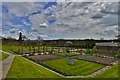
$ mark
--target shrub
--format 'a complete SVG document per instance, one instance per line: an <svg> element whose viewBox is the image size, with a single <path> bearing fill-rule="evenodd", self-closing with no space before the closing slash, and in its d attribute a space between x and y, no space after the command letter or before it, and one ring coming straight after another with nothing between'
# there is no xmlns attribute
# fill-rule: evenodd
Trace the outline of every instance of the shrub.
<svg viewBox="0 0 120 80"><path fill-rule="evenodd" d="M27 55L23 55L23 57L28 58Z"/></svg>
<svg viewBox="0 0 120 80"><path fill-rule="evenodd" d="M92 50L94 54L95 53L97 52L97 49L95 45Z"/></svg>
<svg viewBox="0 0 120 80"><path fill-rule="evenodd" d="M119 59L120 58L120 54L118 54L114 56L114 58Z"/></svg>
<svg viewBox="0 0 120 80"><path fill-rule="evenodd" d="M34 62L35 62L35 59L31 58L26 55L23 55L23 57L24 57Z"/></svg>
<svg viewBox="0 0 120 80"><path fill-rule="evenodd" d="M19 54L19 51L11 50L10 51L14 53Z"/></svg>
<svg viewBox="0 0 120 80"><path fill-rule="evenodd" d="M117 52L117 54L120 54L120 47Z"/></svg>
<svg viewBox="0 0 120 80"><path fill-rule="evenodd" d="M68 53L71 51L67 50L65 51Z"/></svg>
<svg viewBox="0 0 120 80"><path fill-rule="evenodd" d="M47 51L50 53L48 54L53 54L52 51Z"/></svg>
<svg viewBox="0 0 120 80"><path fill-rule="evenodd" d="M120 49L118 49L117 54L116 56L115 54L115 58L120 59Z"/></svg>
<svg viewBox="0 0 120 80"><path fill-rule="evenodd" d="M86 52L88 54L90 54L90 49L87 49Z"/></svg>

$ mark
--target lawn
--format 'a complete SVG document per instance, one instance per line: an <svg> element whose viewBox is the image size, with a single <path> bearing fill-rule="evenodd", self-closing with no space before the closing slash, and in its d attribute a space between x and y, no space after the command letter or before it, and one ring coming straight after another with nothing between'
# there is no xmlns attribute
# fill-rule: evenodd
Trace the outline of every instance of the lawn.
<svg viewBox="0 0 120 80"><path fill-rule="evenodd" d="M0 60L2 60L8 57L9 55L2 52L0 52Z"/></svg>
<svg viewBox="0 0 120 80"><path fill-rule="evenodd" d="M18 52L18 46L14 46L6 45L2 45L2 50L8 52L12 53L13 54L17 54L13 52ZM23 45L23 50L27 50L29 48L24 46Z"/></svg>
<svg viewBox="0 0 120 80"><path fill-rule="evenodd" d="M108 69L96 76L94 77L97 78L118 78L118 64L117 64L112 67Z"/></svg>
<svg viewBox="0 0 120 80"><path fill-rule="evenodd" d="M105 67L103 65L90 62L88 62L80 60L74 60L74 65L69 65L68 66L67 61L64 57L64 59L59 59L55 60L47 61L42 62L42 64L46 65L55 69L61 72L63 72L68 75L81 76L85 76L94 72L102 68L103 67Z"/></svg>
<svg viewBox="0 0 120 80"><path fill-rule="evenodd" d="M30 62L26 60L22 57L20 56L16 56L10 69L8 73L7 78L59 78L61 77L56 74L48 70L44 69L44 68Z"/></svg>

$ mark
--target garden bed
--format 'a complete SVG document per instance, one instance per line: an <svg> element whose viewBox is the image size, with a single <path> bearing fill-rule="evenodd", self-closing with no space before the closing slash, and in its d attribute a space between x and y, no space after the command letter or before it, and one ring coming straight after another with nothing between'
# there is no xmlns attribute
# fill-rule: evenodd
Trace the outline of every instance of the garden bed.
<svg viewBox="0 0 120 80"><path fill-rule="evenodd" d="M75 56L74 58L76 59L88 61L97 63L107 65L112 65L113 62L117 61L117 59L111 58L107 57L109 58L99 57L87 55L81 55L79 56Z"/></svg>
<svg viewBox="0 0 120 80"><path fill-rule="evenodd" d="M28 56L31 58L36 61L40 61L53 60L62 58L64 57L53 55L37 55L35 56Z"/></svg>

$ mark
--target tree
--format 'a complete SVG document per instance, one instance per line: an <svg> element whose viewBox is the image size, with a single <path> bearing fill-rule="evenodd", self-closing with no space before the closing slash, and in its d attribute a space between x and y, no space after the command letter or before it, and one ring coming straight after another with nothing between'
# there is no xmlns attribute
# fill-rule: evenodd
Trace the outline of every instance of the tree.
<svg viewBox="0 0 120 80"><path fill-rule="evenodd" d="M38 36L37 39L38 41L42 41L44 39L40 36Z"/></svg>
<svg viewBox="0 0 120 80"><path fill-rule="evenodd" d="M67 41L66 43L67 45L68 50L70 49L68 48L72 46L72 42L71 41Z"/></svg>
<svg viewBox="0 0 120 80"><path fill-rule="evenodd" d="M95 45L92 50L94 54L95 53L97 52L97 49Z"/></svg>
<svg viewBox="0 0 120 80"><path fill-rule="evenodd" d="M39 45L42 43L43 39L41 36L38 36L36 40L38 40L38 53L39 51Z"/></svg>
<svg viewBox="0 0 120 80"><path fill-rule="evenodd" d="M24 35L22 36L23 40L28 40L28 38Z"/></svg>
<svg viewBox="0 0 120 80"><path fill-rule="evenodd" d="M86 54L90 54L90 49L88 48L87 47Z"/></svg>
<svg viewBox="0 0 120 80"><path fill-rule="evenodd" d="M116 55L114 57L118 59L120 58L120 48L119 48Z"/></svg>
<svg viewBox="0 0 120 80"><path fill-rule="evenodd" d="M120 56L120 47L117 52L117 54L119 54Z"/></svg>

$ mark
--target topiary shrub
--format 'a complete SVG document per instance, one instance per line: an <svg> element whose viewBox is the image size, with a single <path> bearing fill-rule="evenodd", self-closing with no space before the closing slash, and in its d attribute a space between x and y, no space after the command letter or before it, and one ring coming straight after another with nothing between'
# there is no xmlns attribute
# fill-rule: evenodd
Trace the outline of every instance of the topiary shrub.
<svg viewBox="0 0 120 80"><path fill-rule="evenodd" d="M120 49L118 49L117 53L116 58L120 59Z"/></svg>
<svg viewBox="0 0 120 80"><path fill-rule="evenodd" d="M67 50L65 51L68 53L71 51Z"/></svg>
<svg viewBox="0 0 120 80"><path fill-rule="evenodd" d="M51 51L47 51L50 53L48 54L53 54L53 52Z"/></svg>
<svg viewBox="0 0 120 80"><path fill-rule="evenodd" d="M36 62L35 59L31 58L26 55L24 55L22 56L34 62Z"/></svg>
<svg viewBox="0 0 120 80"><path fill-rule="evenodd" d="M94 54L95 53L98 52L96 46L94 46L92 50Z"/></svg>
<svg viewBox="0 0 120 80"><path fill-rule="evenodd" d="M120 47L117 52L117 54L120 54Z"/></svg>

